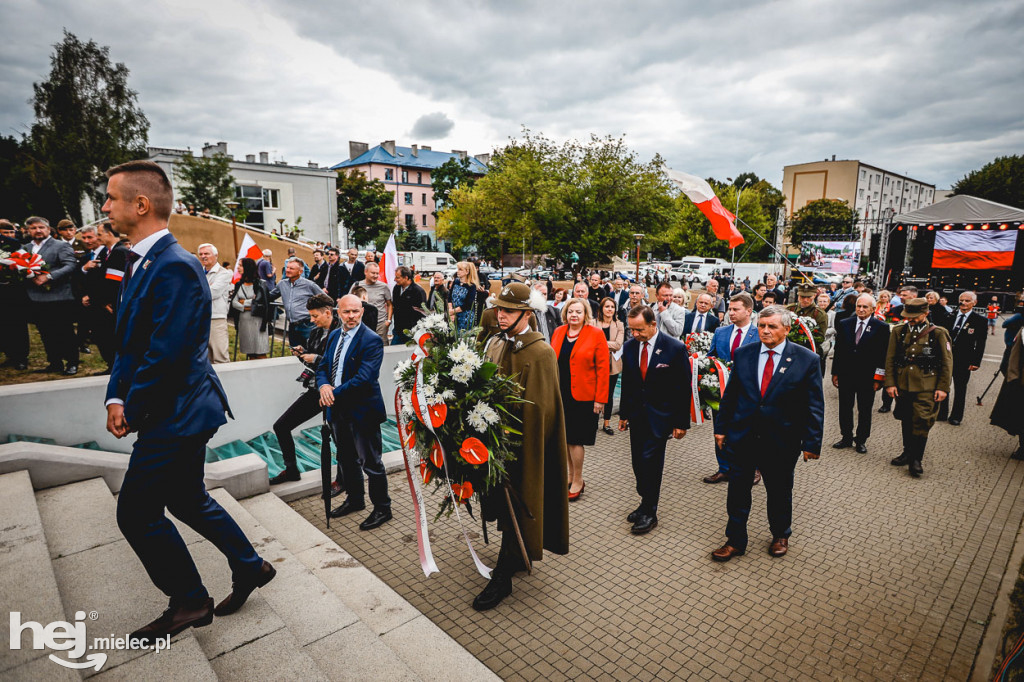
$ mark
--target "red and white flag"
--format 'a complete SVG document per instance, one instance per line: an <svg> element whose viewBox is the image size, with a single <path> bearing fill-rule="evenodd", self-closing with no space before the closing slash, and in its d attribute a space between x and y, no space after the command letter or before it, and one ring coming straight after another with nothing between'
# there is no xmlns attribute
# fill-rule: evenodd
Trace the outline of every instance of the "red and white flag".
<svg viewBox="0 0 1024 682"><path fill-rule="evenodd" d="M392 287L395 283L395 270L398 266L398 260L394 233L392 233L389 238L379 262L380 281Z"/></svg>
<svg viewBox="0 0 1024 682"><path fill-rule="evenodd" d="M244 258L249 258L258 262L262 257L262 250L255 242L248 233L244 233L243 240L236 261L232 281L234 284L241 278L240 267L240 261Z"/></svg>
<svg viewBox="0 0 1024 682"><path fill-rule="evenodd" d="M935 244L932 263L932 268L955 269L984 269L1007 270L1012 269L1017 238L1017 233L1009 231L961 231L937 231L935 237Z"/></svg>
<svg viewBox="0 0 1024 682"><path fill-rule="evenodd" d="M719 239L727 241L730 247L734 248L743 243L744 239L735 226L735 216L721 205L720 201L708 183L700 177L666 168L667 175L710 221L715 235Z"/></svg>

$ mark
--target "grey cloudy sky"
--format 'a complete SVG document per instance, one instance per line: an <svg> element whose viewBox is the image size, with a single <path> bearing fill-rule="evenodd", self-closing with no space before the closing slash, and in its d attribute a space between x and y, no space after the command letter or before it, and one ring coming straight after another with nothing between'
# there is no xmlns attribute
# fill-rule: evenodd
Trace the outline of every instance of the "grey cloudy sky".
<svg viewBox="0 0 1024 682"><path fill-rule="evenodd" d="M141 105L151 122L150 145L199 148L204 142L227 141L234 156L265 151L292 164L333 164L347 158L349 139L375 144L387 139L479 153L501 146L524 126L557 140L621 134L646 159L659 152L674 169L722 179L750 169L780 187L783 165L832 157L853 158L944 187L997 156L1024 152L1024 78L1019 49L1024 23L1024 4L1014 0L825 2L821 0L705 2L581 2L385 1L318 3L303 0L253 1L137 0L0 0L0 133L25 132L31 123L31 83L47 77L51 45L60 41L62 28L110 47L112 59L126 63Z"/></svg>

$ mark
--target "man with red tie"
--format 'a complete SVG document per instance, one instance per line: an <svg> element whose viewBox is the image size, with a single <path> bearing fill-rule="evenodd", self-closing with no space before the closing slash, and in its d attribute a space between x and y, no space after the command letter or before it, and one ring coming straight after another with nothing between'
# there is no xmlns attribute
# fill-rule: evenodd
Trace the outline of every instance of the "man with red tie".
<svg viewBox="0 0 1024 682"><path fill-rule="evenodd" d="M774 304L762 309L757 326L761 343L742 346L736 350L733 370L721 402L715 429L716 444L723 449L730 464L727 505L727 543L712 553L712 560L723 562L745 553L747 542L746 527L751 505L751 492L755 468L761 471L766 489L768 519L773 538L769 548L772 557L781 557L787 553L792 521L792 494L795 466L801 452L805 460L819 458L822 438L824 409L819 360L815 353L786 339L794 320L794 313Z"/></svg>
<svg viewBox="0 0 1024 682"><path fill-rule="evenodd" d="M631 337L624 345L619 430L629 430L632 464L641 503L626 519L632 524L631 532L636 535L645 534L657 526L657 511L664 465L665 449L668 438L682 439L690 425L689 416L691 375L688 355L684 344L664 333L659 333L654 310L647 305L637 305L630 310L627 319Z"/></svg>

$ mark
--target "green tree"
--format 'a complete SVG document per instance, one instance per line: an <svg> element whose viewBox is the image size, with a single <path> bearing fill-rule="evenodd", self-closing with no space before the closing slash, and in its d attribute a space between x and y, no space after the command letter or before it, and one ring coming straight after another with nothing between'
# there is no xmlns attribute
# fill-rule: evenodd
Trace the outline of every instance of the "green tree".
<svg viewBox="0 0 1024 682"><path fill-rule="evenodd" d="M716 237L707 218L685 195L679 194L675 205L676 215L664 238L672 253L680 257L687 256L717 257L732 260L732 251L727 242ZM752 233L756 232L769 241L773 225L773 216L765 209L762 180L746 187L740 195L739 218L743 221L736 224L745 241L736 250L736 262L755 262L770 258L771 249L763 241ZM733 184L723 184L710 177L709 182L723 206L731 212L736 211L736 200L737 186Z"/></svg>
<svg viewBox="0 0 1024 682"><path fill-rule="evenodd" d="M845 200L818 199L810 202L794 214L790 226L790 239L794 245L800 245L806 238L822 235L851 236L855 230L856 213Z"/></svg>
<svg viewBox="0 0 1024 682"><path fill-rule="evenodd" d="M208 208L212 214L222 216L231 215L225 203L231 200L235 192L235 181L230 171L230 160L223 154L218 153L209 157L203 156L197 157L188 151L175 163L174 172L177 179L182 201L187 205L194 205L198 212Z"/></svg>
<svg viewBox="0 0 1024 682"><path fill-rule="evenodd" d="M32 148L31 140L26 137L20 139L13 136L0 136L0 216L19 222L29 215L56 216L64 215L61 200L49 182L40 184L37 179L40 175Z"/></svg>
<svg viewBox="0 0 1024 682"><path fill-rule="evenodd" d="M363 172L356 170L348 172L343 169L338 171L337 187L338 205L338 217L348 231L350 245L361 246L375 243L379 236L390 234L396 227L397 212L394 193L378 180L368 180Z"/></svg>
<svg viewBox="0 0 1024 682"><path fill-rule="evenodd" d="M462 159L453 157L431 172L431 185L435 201L442 205L449 203L452 191L464 186L470 188L474 185L476 178L470 169L470 162L468 158ZM435 218L438 212L433 211Z"/></svg>
<svg viewBox="0 0 1024 682"><path fill-rule="evenodd" d="M49 184L60 199L64 214L77 222L81 222L81 204L83 196L88 196L98 209L100 196L97 188L102 184L102 174L108 167L146 155L149 121L137 105L137 93L127 86L129 71L122 63L111 64L108 47L98 45L93 41L83 42L65 29L63 41L54 46L49 77L45 82L33 84L35 121L31 129L37 184Z"/></svg>
<svg viewBox="0 0 1024 682"><path fill-rule="evenodd" d="M972 171L952 186L953 194L969 195L1024 209L1024 156L1015 155L999 157L977 170Z"/></svg>

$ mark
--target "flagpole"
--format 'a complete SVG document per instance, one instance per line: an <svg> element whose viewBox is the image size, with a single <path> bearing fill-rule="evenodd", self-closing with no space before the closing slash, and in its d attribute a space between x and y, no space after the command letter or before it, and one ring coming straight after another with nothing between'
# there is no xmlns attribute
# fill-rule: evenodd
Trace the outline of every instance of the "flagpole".
<svg viewBox="0 0 1024 682"><path fill-rule="evenodd" d="M749 184L751 179L748 177L742 185L737 190L736 205L736 209L734 213L734 218L738 220L739 207L740 201L740 196L744 188ZM735 281L737 278L735 268L735 247L732 247L732 266L731 279Z"/></svg>

